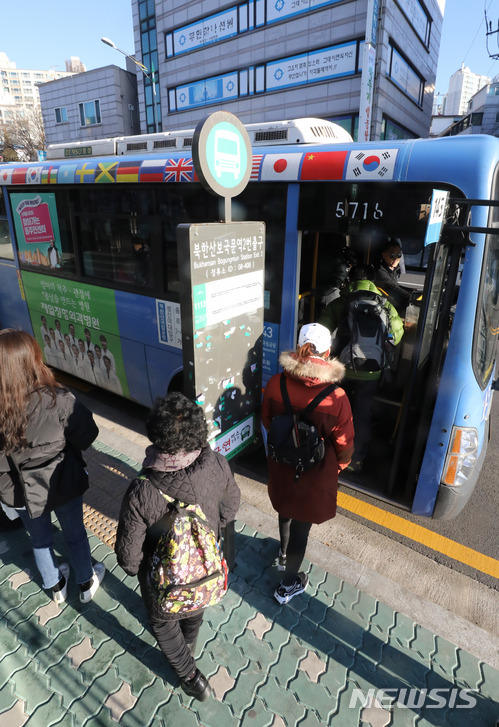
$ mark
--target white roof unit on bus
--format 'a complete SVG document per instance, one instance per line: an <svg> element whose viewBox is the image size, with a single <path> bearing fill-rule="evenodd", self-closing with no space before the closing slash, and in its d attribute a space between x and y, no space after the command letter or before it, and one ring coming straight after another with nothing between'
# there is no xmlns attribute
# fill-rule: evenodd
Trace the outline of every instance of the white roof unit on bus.
<svg viewBox="0 0 499 727"><path fill-rule="evenodd" d="M47 150L47 160L53 160L78 157L78 158L115 155L115 139L111 138L102 139L64 143L48 145Z"/></svg>
<svg viewBox="0 0 499 727"><path fill-rule="evenodd" d="M81 157L157 153L165 150L180 151L191 148L195 129L189 129L97 140L49 145L47 151L47 160L61 159L69 157ZM280 144L303 144L331 142L348 143L353 141L351 135L341 126L332 122L317 118L302 118L298 119L259 123L245 124L252 145L261 146Z"/></svg>
<svg viewBox="0 0 499 727"><path fill-rule="evenodd" d="M353 142L351 135L341 126L332 122L317 118L307 117L298 119L252 124L245 124L251 143L259 146L279 143L284 144L317 143L334 142L349 143Z"/></svg>
<svg viewBox="0 0 499 727"><path fill-rule="evenodd" d="M164 150L182 150L191 148L194 129L184 130L167 131L136 136L120 137L116 139L116 154L121 155L141 153L155 153Z"/></svg>

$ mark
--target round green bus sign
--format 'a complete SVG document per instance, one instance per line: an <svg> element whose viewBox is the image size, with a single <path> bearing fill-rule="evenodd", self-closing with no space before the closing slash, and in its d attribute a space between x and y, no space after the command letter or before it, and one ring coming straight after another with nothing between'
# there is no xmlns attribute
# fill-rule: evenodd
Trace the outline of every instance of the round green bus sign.
<svg viewBox="0 0 499 727"><path fill-rule="evenodd" d="M202 184L211 191L223 197L234 197L238 195L245 189L251 173L252 155L251 143L247 132L244 126L236 116L227 112L215 112L197 124L193 139L192 150L194 167Z"/></svg>

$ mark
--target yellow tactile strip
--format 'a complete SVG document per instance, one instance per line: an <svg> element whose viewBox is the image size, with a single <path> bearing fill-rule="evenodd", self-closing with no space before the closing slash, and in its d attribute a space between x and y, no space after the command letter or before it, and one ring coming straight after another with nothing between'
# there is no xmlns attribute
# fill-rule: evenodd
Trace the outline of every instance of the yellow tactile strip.
<svg viewBox="0 0 499 727"><path fill-rule="evenodd" d="M85 527L92 531L95 535L107 545L112 548L114 548L116 537L117 521L102 514L102 513L86 504L83 504L83 514Z"/></svg>

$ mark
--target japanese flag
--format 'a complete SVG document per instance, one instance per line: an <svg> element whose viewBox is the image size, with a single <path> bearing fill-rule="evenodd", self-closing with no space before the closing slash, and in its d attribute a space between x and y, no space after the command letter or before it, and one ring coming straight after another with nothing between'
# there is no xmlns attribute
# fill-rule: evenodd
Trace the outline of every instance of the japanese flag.
<svg viewBox="0 0 499 727"><path fill-rule="evenodd" d="M292 181L298 179L301 160L303 155L302 153L285 153L281 154L265 154L262 164L260 177L261 181Z"/></svg>
<svg viewBox="0 0 499 727"><path fill-rule="evenodd" d="M3 168L0 172L0 179L2 183L6 184L10 184L12 180L12 176L13 168Z"/></svg>

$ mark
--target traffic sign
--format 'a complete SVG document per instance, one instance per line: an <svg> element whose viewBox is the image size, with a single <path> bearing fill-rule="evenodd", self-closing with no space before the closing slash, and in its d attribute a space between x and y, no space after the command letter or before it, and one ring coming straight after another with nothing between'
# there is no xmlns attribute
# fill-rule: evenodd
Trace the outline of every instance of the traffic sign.
<svg viewBox="0 0 499 727"><path fill-rule="evenodd" d="M251 143L247 132L241 121L233 114L226 112L215 112L198 123L193 137L192 152L194 167L201 182L208 190L225 198L231 198L237 196L245 189L251 173L252 157Z"/></svg>

